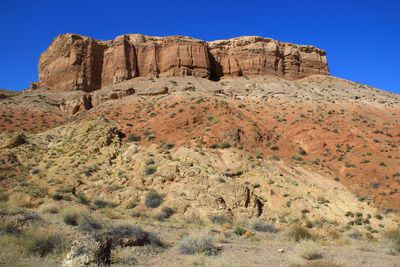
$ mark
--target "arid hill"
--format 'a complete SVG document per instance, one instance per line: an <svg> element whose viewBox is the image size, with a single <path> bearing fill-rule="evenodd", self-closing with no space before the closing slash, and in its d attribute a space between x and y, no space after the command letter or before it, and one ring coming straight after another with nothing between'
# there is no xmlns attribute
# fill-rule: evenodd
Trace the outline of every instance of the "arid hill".
<svg viewBox="0 0 400 267"><path fill-rule="evenodd" d="M314 261L342 259L351 266L380 264L394 267L399 257L380 252L398 253L395 243L382 248L376 246L399 222L400 198L400 96L365 85L329 76L325 52L314 47L295 45L258 37L242 37L222 41L206 42L186 37L154 37L138 35L123 35L112 41L99 41L77 35L67 34L56 38L39 60L39 81L20 94L0 100L0 204L0 211L6 223L0 225L0 245L8 240L20 249L27 244L22 257L32 265L30 243L24 239L37 227L48 233L59 231L66 233L68 255L60 253L64 266L104 263L151 265L200 265L247 266L246 255L254 258L254 266L290 266L295 248L285 233L300 225L310 233L305 236L326 247ZM171 255L179 254L185 237L200 230L220 241L202 252L214 255L221 253L228 258L224 265L218 257L200 260L184 256L172 259ZM141 224L148 231L162 232L161 239L168 240L162 248L155 237L141 230L115 226L126 223ZM16 257L9 248L0 258L0 263L14 265ZM272 257L262 260L253 246ZM14 240L12 226L23 235ZM307 258L302 258L296 266L306 266ZM363 257L353 257L361 252L353 246L361 246ZM272 233L260 233L260 225ZM50 265L54 263L52 257L46 257ZM138 248L151 244L152 249ZM282 247L285 252L274 255Z"/></svg>

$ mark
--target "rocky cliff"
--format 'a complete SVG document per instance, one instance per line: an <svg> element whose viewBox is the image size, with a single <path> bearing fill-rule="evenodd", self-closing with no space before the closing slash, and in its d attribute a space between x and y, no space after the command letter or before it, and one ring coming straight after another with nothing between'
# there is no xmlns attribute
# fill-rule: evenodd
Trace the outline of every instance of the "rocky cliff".
<svg viewBox="0 0 400 267"><path fill-rule="evenodd" d="M221 76L272 75L281 77L291 80L302 78L312 74L329 74L325 51L312 46L298 45L276 41L272 39L253 36L233 38L233 39L208 42L188 37L180 36L156 37L133 34L122 35L111 41L101 41L74 34L62 34L55 39L40 57L39 62L39 85L69 91L74 90L93 91L103 87L136 77L193 76L218 80Z"/></svg>

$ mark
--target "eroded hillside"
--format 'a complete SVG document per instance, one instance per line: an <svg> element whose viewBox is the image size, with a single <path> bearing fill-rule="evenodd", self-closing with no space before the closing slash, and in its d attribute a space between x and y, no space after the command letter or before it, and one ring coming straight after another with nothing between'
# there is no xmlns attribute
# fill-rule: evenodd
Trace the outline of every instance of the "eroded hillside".
<svg viewBox="0 0 400 267"><path fill-rule="evenodd" d="M0 244L13 244L23 257L12 254L13 249L4 249L0 257L1 263L12 265L16 262L34 266L39 259L31 255L48 256L49 252L37 251L35 233L47 233L54 247L49 250L57 256L41 258L50 266L59 266L59 259L66 266L100 263L151 265L164 264L226 266L245 265L240 256L243 247L248 249L262 246L265 253L284 251L267 262L254 254L254 265L307 266L307 260L295 258L298 248L286 237L299 224L312 233L309 237L325 248L319 252L325 260L339 258L354 266L361 263L354 245L355 239L363 249L386 237L384 233L398 225L400 167L400 96L371 87L324 75L312 75L303 79L292 81L270 76L224 78L217 82L196 77L135 78L88 93L81 91L56 91L50 88L30 89L19 95L0 100L0 155L1 213L5 222L0 225ZM195 234L201 231L222 244L209 244L206 250L213 258L193 258L186 256L170 259L170 252L181 253L183 236ZM398 256L383 255L378 260L368 253L365 262L393 265ZM159 232L163 245L151 234L124 224L143 226L148 231ZM62 243L53 238L60 230L66 237ZM109 251L102 251L102 242L114 242ZM396 248L385 241L390 253L396 254ZM380 248L368 248L370 253L383 252ZM97 253L106 253L102 259ZM273 233L261 233L266 229Z"/></svg>

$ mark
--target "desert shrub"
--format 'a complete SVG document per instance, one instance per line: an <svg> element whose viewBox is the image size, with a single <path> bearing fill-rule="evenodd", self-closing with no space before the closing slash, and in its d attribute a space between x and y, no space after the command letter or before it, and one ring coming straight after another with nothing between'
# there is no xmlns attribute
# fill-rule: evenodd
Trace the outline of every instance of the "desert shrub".
<svg viewBox="0 0 400 267"><path fill-rule="evenodd" d="M139 227L134 227L130 225L118 225L120 226L113 227L105 232L95 234L94 237L101 245L94 254L94 258L99 266L109 266L111 263L111 251L117 247L138 246L150 245L159 247L163 247L163 244L155 234L151 232L147 232L143 230Z"/></svg>
<svg viewBox="0 0 400 267"><path fill-rule="evenodd" d="M83 192L79 192L76 196L76 199L78 203L83 204L87 204L89 201L88 202L87 198Z"/></svg>
<svg viewBox="0 0 400 267"><path fill-rule="evenodd" d="M302 158L300 154L297 154L293 156L292 159L298 161L302 161Z"/></svg>
<svg viewBox="0 0 400 267"><path fill-rule="evenodd" d="M172 208L168 207L163 207L159 214L157 215L157 219L160 221L162 221L169 218L174 214L174 210Z"/></svg>
<svg viewBox="0 0 400 267"><path fill-rule="evenodd" d="M58 201L63 199L63 196L59 193L57 192L51 195L51 197L52 199Z"/></svg>
<svg viewBox="0 0 400 267"><path fill-rule="evenodd" d="M173 148L174 146L174 144L170 143L164 143L163 145L162 143L162 148L166 150L169 150Z"/></svg>
<svg viewBox="0 0 400 267"><path fill-rule="evenodd" d="M230 218L223 214L215 214L217 215L212 215L210 218L211 222L217 224L221 225L226 224L231 224L232 222Z"/></svg>
<svg viewBox="0 0 400 267"><path fill-rule="evenodd" d="M278 155L274 154L272 156L271 154L271 159L276 161L280 161L280 157Z"/></svg>
<svg viewBox="0 0 400 267"><path fill-rule="evenodd" d="M42 205L40 208L41 212L44 213L57 214L59 211L59 207L56 205L52 204L48 204L46 205Z"/></svg>
<svg viewBox="0 0 400 267"><path fill-rule="evenodd" d="M246 231L245 229L240 226L236 226L233 232L235 234L239 236L243 235Z"/></svg>
<svg viewBox="0 0 400 267"><path fill-rule="evenodd" d="M156 162L152 159L149 159L145 161L146 166L151 165L152 165Z"/></svg>
<svg viewBox="0 0 400 267"><path fill-rule="evenodd" d="M289 239L298 242L302 240L310 239L311 237L311 235L309 231L305 228L299 225L295 225L289 230L288 235Z"/></svg>
<svg viewBox="0 0 400 267"><path fill-rule="evenodd" d="M250 227L252 229L256 231L263 232L270 232L274 233L278 231L277 230L273 224L267 223L261 220L256 220L258 221L251 222Z"/></svg>
<svg viewBox="0 0 400 267"><path fill-rule="evenodd" d="M204 226L204 221L196 214L192 213L191 215L185 218L185 222L188 224L192 224L196 226Z"/></svg>
<svg viewBox="0 0 400 267"><path fill-rule="evenodd" d="M179 249L182 254L186 254L191 255L204 253L209 255L212 254L214 247L214 242L213 238L209 235L204 234L206 235L196 236L191 236L187 235L183 237L179 244Z"/></svg>
<svg viewBox="0 0 400 267"><path fill-rule="evenodd" d="M145 205L150 208L156 208L160 206L163 201L163 198L155 191L151 191L146 195L145 200Z"/></svg>
<svg viewBox="0 0 400 267"><path fill-rule="evenodd" d="M82 214L80 217L78 230L86 232L91 232L96 230L100 230L103 228L102 224L88 214Z"/></svg>
<svg viewBox="0 0 400 267"><path fill-rule="evenodd" d="M73 211L65 211L63 215L63 220L67 225L76 226L78 225L79 215L77 212Z"/></svg>
<svg viewBox="0 0 400 267"><path fill-rule="evenodd" d="M221 142L218 146L219 146L219 148L223 149L231 147L231 145L226 141Z"/></svg>
<svg viewBox="0 0 400 267"><path fill-rule="evenodd" d="M306 151L301 147L299 147L299 154L302 155L307 155Z"/></svg>
<svg viewBox="0 0 400 267"><path fill-rule="evenodd" d="M138 203L139 202L135 199L128 201L125 206L125 209L132 209L136 207Z"/></svg>
<svg viewBox="0 0 400 267"><path fill-rule="evenodd" d="M342 267L346 266L342 263L337 262L331 259L327 259L323 260L313 261L307 263L304 265L300 265L298 266L305 267Z"/></svg>
<svg viewBox="0 0 400 267"><path fill-rule="evenodd" d="M308 240L302 240L296 245L295 249L301 258L308 260L313 260L318 259L322 257L321 251L319 250L318 246L314 241Z"/></svg>
<svg viewBox="0 0 400 267"><path fill-rule="evenodd" d="M113 208L116 206L113 203L106 201L102 199L95 199L93 202L93 204L94 208L98 209L109 208Z"/></svg>
<svg viewBox="0 0 400 267"><path fill-rule="evenodd" d="M388 253L395 255L400 253L400 228L396 228L398 229L389 230L383 233L380 240L383 247L387 249Z"/></svg>
<svg viewBox="0 0 400 267"><path fill-rule="evenodd" d="M9 198L8 195L2 192L0 192L0 201L6 202L6 200L7 202Z"/></svg>
<svg viewBox="0 0 400 267"><path fill-rule="evenodd" d="M63 247L63 239L61 235L57 234L50 234L42 232L35 232L37 233L32 233L25 237L26 243L25 245L27 250L29 253L43 257L51 253L56 252L62 249Z"/></svg>
<svg viewBox="0 0 400 267"><path fill-rule="evenodd" d="M361 233L356 229L354 229L350 231L348 235L348 237L353 238L351 239L361 240L363 237Z"/></svg>
<svg viewBox="0 0 400 267"><path fill-rule="evenodd" d="M347 217L354 217L354 214L352 212L348 211L345 213L346 218Z"/></svg>
<svg viewBox="0 0 400 267"><path fill-rule="evenodd" d="M150 175L156 172L156 168L152 165L150 165L146 167L145 170L145 175Z"/></svg>
<svg viewBox="0 0 400 267"><path fill-rule="evenodd" d="M129 142L134 142L142 140L140 139L142 138L135 133L130 133L129 135L128 133L127 140Z"/></svg>
<svg viewBox="0 0 400 267"><path fill-rule="evenodd" d="M0 222L0 235L7 234L17 236L19 235L21 231L20 230L14 223L6 222Z"/></svg>
<svg viewBox="0 0 400 267"><path fill-rule="evenodd" d="M148 217L145 213L136 211L134 211L129 215L133 218L146 218Z"/></svg>

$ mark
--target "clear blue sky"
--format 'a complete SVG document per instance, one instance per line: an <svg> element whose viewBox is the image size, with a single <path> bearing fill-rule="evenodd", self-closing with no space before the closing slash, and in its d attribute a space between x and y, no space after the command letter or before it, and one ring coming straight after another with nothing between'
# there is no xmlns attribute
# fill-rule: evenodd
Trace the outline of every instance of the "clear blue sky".
<svg viewBox="0 0 400 267"><path fill-rule="evenodd" d="M371 1L367 0L361 1L288 0L272 1L217 1L197 1L193 0L177 1L171 0L155 1L119 1L51 0L53 1L0 0L0 88L12 90L21 90L29 87L29 81L38 81L37 68L39 56L57 35L68 32L80 34L98 39L108 40L125 33L138 33L157 36L184 35L206 40L222 39L246 35L256 35L273 38L281 41L314 45L326 51L331 75L370 85L400 94L400 1Z"/></svg>

